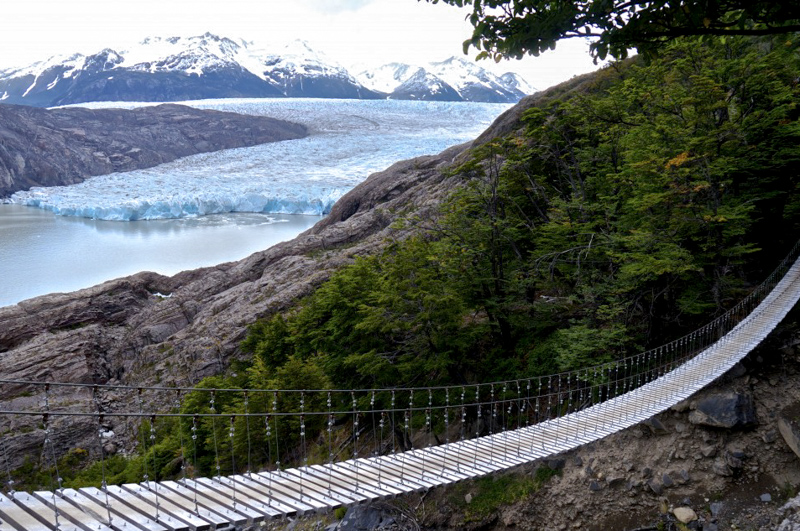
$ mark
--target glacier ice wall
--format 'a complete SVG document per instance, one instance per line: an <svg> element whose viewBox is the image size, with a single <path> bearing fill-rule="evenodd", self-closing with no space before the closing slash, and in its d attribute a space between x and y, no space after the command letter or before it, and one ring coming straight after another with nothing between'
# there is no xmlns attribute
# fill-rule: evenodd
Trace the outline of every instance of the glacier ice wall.
<svg viewBox="0 0 800 531"><path fill-rule="evenodd" d="M11 202L42 208L61 215L121 221L190 217L229 212L259 212L279 214L325 214L339 198L371 173L384 169L396 161L438 152L452 145L475 138L509 105L476 103L375 100L281 99L236 99L186 102L195 107L275 117L307 125L311 133L307 138L191 156L149 169L92 177L79 184L60 187L36 188L12 195ZM129 108L145 104L104 102L88 106Z"/></svg>

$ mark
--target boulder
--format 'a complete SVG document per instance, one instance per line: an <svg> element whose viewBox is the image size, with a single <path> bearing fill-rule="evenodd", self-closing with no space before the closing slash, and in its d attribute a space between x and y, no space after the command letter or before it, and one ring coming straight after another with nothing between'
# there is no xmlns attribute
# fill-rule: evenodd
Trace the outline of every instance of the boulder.
<svg viewBox="0 0 800 531"><path fill-rule="evenodd" d="M750 394L725 391L712 394L697 401L694 405L694 409L689 415L689 420L692 424L720 428L744 428L751 427L757 424L753 399Z"/></svg>
<svg viewBox="0 0 800 531"><path fill-rule="evenodd" d="M659 481L655 479L651 479L647 481L647 485L655 495L660 495L663 493L663 487Z"/></svg>
<svg viewBox="0 0 800 531"><path fill-rule="evenodd" d="M778 514L784 518L776 531L800 531L800 496L798 496L790 500L778 510Z"/></svg>
<svg viewBox="0 0 800 531"><path fill-rule="evenodd" d="M388 528L396 524L395 518L383 508L379 506L371 505L358 505L349 508L337 528L340 531L369 531L381 528Z"/></svg>
<svg viewBox="0 0 800 531"><path fill-rule="evenodd" d="M725 477L733 475L733 471L726 461L726 459L722 457L718 457L715 461L712 467L712 471L717 475Z"/></svg>
<svg viewBox="0 0 800 531"><path fill-rule="evenodd" d="M678 521L684 524L687 524L698 519L696 512L690 507L677 507L673 509L673 514Z"/></svg>
<svg viewBox="0 0 800 531"><path fill-rule="evenodd" d="M780 433L787 444L794 452L800 458L800 402L788 406L782 410L778 416L778 428Z"/></svg>
<svg viewBox="0 0 800 531"><path fill-rule="evenodd" d="M652 417L644 421L644 424L650 429L653 434L658 435L663 435L669 433L666 427L661 423L659 419L655 417Z"/></svg>

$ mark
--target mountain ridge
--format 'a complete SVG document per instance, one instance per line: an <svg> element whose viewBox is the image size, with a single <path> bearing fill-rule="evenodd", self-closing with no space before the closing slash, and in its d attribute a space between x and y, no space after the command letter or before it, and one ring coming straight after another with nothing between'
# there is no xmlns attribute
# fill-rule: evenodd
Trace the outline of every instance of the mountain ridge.
<svg viewBox="0 0 800 531"><path fill-rule="evenodd" d="M196 99L242 97L305 97L361 99L442 99L445 94L449 101L469 101L515 103L532 88L516 74L509 73L500 78L468 60L453 57L424 67L408 67L409 75L401 76L394 85L368 86L371 75L353 75L343 66L299 39L278 50L259 48L248 42L207 34L191 37L147 37L135 47L118 51L107 47L91 55L75 54L56 56L23 67L0 69L0 102L48 107L96 101L182 101ZM412 93L402 86L420 68L425 69L427 82ZM453 90L436 91L444 83Z"/></svg>

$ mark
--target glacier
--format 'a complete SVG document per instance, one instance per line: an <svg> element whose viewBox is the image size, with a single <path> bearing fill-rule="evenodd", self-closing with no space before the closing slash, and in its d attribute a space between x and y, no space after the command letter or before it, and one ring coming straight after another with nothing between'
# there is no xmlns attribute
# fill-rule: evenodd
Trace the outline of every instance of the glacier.
<svg viewBox="0 0 800 531"><path fill-rule="evenodd" d="M183 103L194 107L274 117L307 125L310 134L307 138L191 156L148 169L93 177L79 184L59 187L37 188L14 194L9 202L45 209L59 215L118 221L174 219L232 212L325 215L338 199L372 173L384 169L396 161L439 152L452 145L473 140L510 104L381 100L277 99L245 99L203 100ZM131 108L152 103L102 103L80 104L95 108L106 107Z"/></svg>

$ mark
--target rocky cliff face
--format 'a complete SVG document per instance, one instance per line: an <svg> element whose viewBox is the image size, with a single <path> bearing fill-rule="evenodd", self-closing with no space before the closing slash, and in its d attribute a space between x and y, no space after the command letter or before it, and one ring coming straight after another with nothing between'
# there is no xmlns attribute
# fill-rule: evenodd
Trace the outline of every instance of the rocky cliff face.
<svg viewBox="0 0 800 531"><path fill-rule="evenodd" d="M0 197L36 186L52 186L78 183L91 176L150 167L188 155L304 137L308 134L304 126L270 118L196 109L178 105L162 105L131 110L69 108L48 110L14 105L0 105Z"/></svg>

